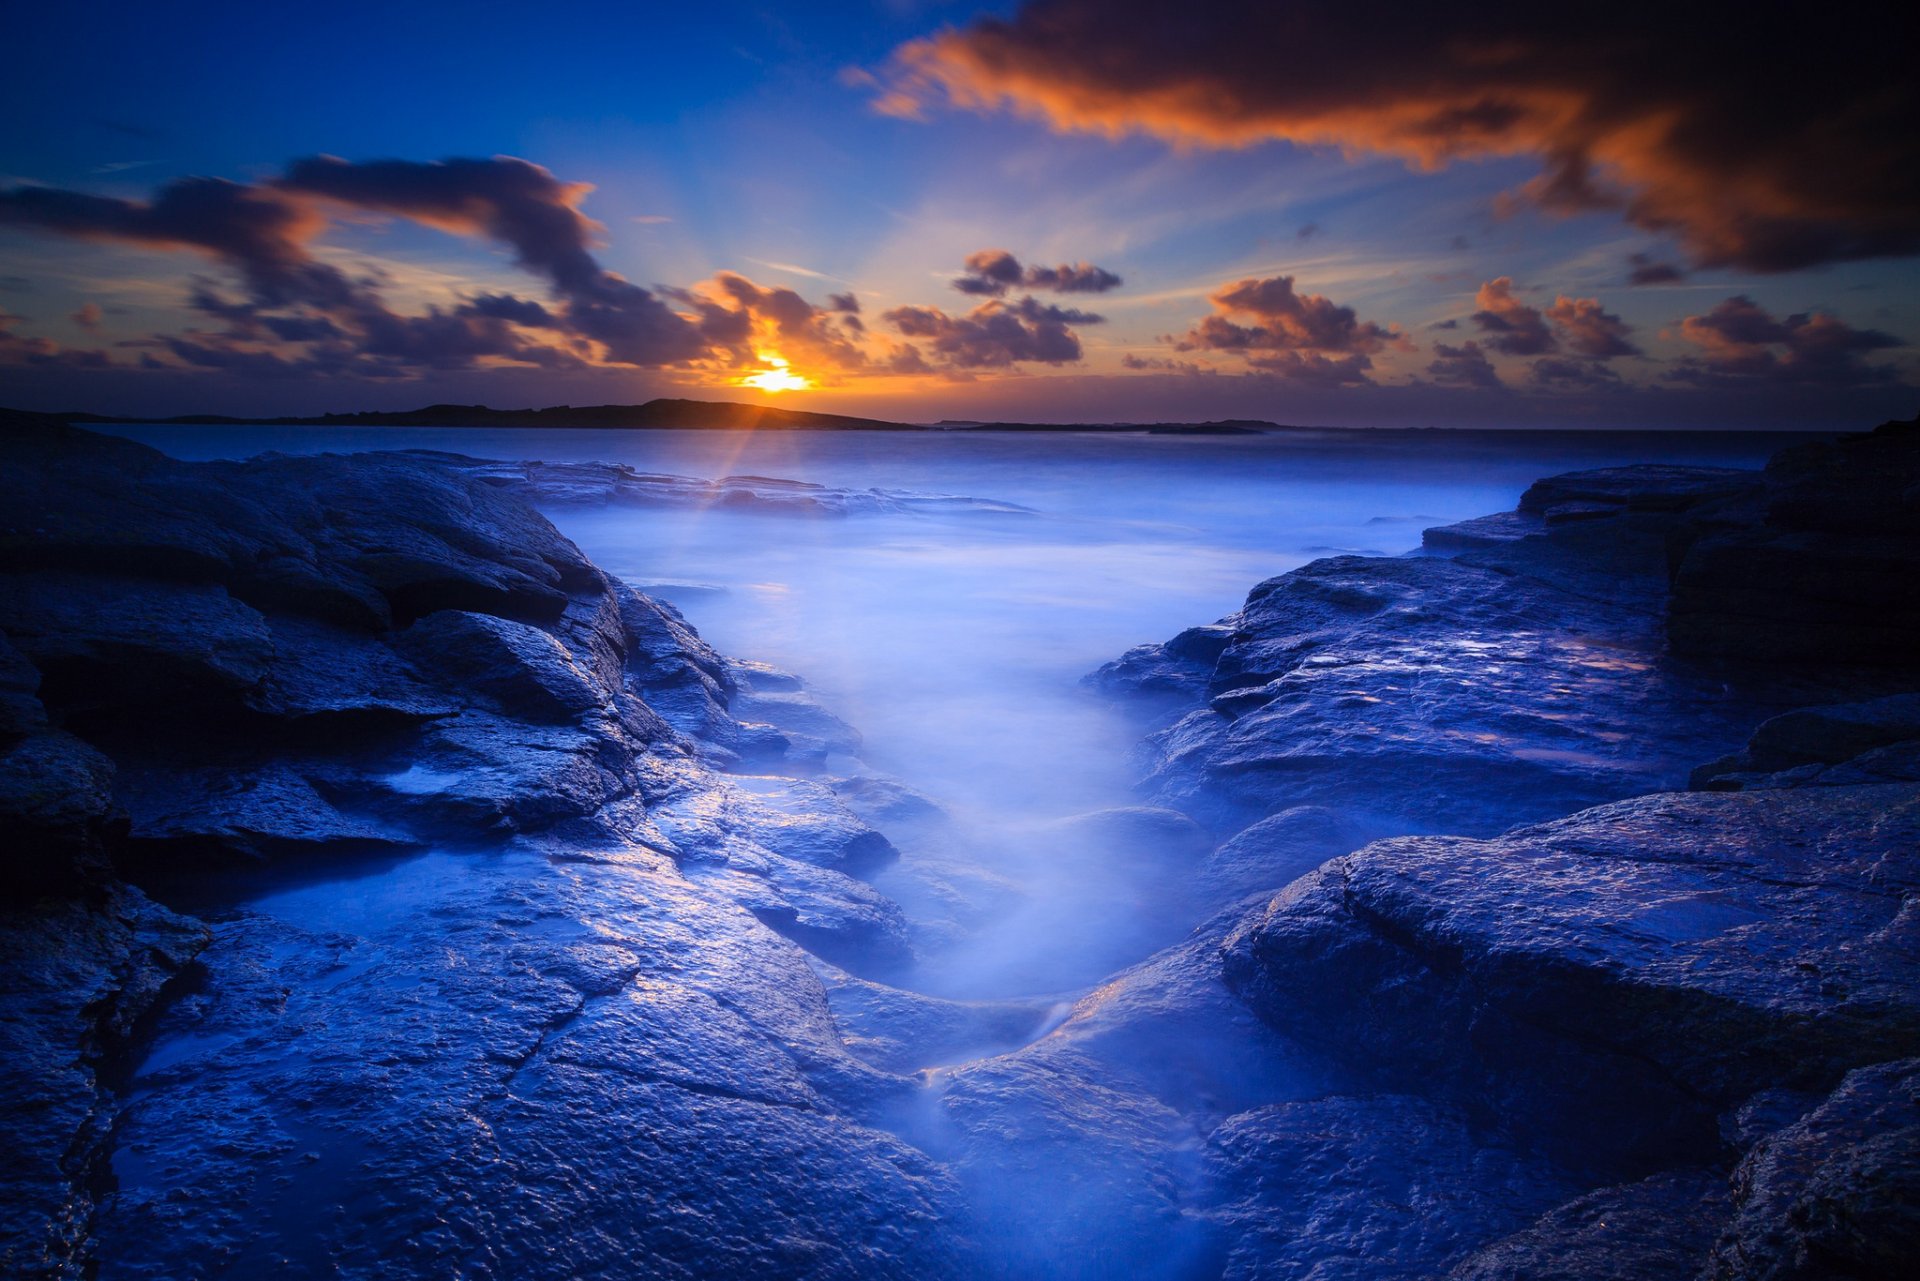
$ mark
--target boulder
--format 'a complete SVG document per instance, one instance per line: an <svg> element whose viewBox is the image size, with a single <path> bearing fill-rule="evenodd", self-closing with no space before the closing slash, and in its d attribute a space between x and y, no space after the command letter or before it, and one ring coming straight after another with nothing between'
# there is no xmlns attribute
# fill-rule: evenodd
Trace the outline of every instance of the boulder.
<svg viewBox="0 0 1920 1281"><path fill-rule="evenodd" d="M1742 1162L1733 1179L1735 1211L1703 1275L1715 1281L1803 1281L1839 1277L1892 1281L1907 1274L1920 1251L1920 1060L1908 1059L1857 1069L1805 1117L1760 1141Z"/></svg>
<svg viewBox="0 0 1920 1281"><path fill-rule="evenodd" d="M1851 1068L1920 1051L1920 965L1910 941L1920 871L1920 785L1891 785L1794 791L1664 794L1613 804L1488 840L1408 838L1378 842L1302 878L1250 916L1227 943L1226 978L1268 1022L1335 1055L1369 1080L1437 1093L1490 1113L1576 1167L1637 1175L1714 1150L1717 1115L1761 1089L1829 1089Z"/></svg>

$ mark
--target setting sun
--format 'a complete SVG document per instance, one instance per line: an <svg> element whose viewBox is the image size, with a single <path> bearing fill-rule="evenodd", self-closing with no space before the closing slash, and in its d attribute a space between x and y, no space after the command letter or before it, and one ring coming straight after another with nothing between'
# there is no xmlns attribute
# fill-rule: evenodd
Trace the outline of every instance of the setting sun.
<svg viewBox="0 0 1920 1281"><path fill-rule="evenodd" d="M810 379L791 372L788 361L780 357L762 357L770 368L742 377L740 385L770 392L777 392L807 389L813 385Z"/></svg>

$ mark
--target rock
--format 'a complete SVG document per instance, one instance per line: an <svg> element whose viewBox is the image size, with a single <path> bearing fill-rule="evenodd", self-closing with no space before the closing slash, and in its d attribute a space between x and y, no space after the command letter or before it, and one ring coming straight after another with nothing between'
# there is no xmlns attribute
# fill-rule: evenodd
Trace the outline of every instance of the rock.
<svg viewBox="0 0 1920 1281"><path fill-rule="evenodd" d="M8 916L0 925L0 1018L8 1073L0 1117L7 1140L6 1272L148 1277L339 1268L398 1277L627 1270L644 1258L650 1275L946 1276L966 1266L955 1190L932 1161L866 1124L913 1087L845 1052L802 944L852 967L900 967L911 956L899 907L853 876L894 857L891 845L817 782L719 779L709 763L777 733L741 724L726 708L740 681L674 610L607 579L519 499L418 457L270 458L239 464L181 464L129 443L61 431L0 440L0 819ZM215 941L172 1005L157 997L208 936L117 879L124 875L209 909Z"/></svg>
<svg viewBox="0 0 1920 1281"><path fill-rule="evenodd" d="M1336 811L1322 806L1299 806L1284 810L1243 829L1211 854L1200 870L1195 887L1200 898L1215 910L1249 894L1281 888L1335 856L1352 851L1367 841L1373 833Z"/></svg>
<svg viewBox="0 0 1920 1281"><path fill-rule="evenodd" d="M1740 790L1744 788L1909 780L1920 781L1920 727L1920 694L1903 694L1862 702L1802 708L1766 720L1754 731L1745 750L1695 770L1691 786L1707 790Z"/></svg>
<svg viewBox="0 0 1920 1281"><path fill-rule="evenodd" d="M1505 1148L1489 1135L1477 1133L1460 1112L1413 1096L1380 1095L1282 1103L1229 1117L1207 1139L1210 1218L1227 1230L1229 1243L1223 1276L1333 1281L1437 1277L1475 1245L1520 1225L1566 1190L1566 1183L1548 1164Z"/></svg>
<svg viewBox="0 0 1920 1281"><path fill-rule="evenodd" d="M38 671L11 643L4 631L0 631L0 741L17 738L34 732L46 726L45 708L36 695L41 681Z"/></svg>
<svg viewBox="0 0 1920 1281"><path fill-rule="evenodd" d="M4 1120L5 1156L0 1162L0 1271L11 1277L79 1277L88 1271L98 1198L108 1183L107 1165L116 1121L115 1067L139 1024L207 942L206 930L121 886L94 900L61 898L0 911L0 1118Z"/></svg>
<svg viewBox="0 0 1920 1281"><path fill-rule="evenodd" d="M433 668L437 681L485 694L510 716L546 723L566 723L611 704L613 691L577 663L574 655L551 633L523 622L450 609L425 616L400 633L398 644L417 666Z"/></svg>
<svg viewBox="0 0 1920 1281"><path fill-rule="evenodd" d="M969 1270L955 1189L938 1165L862 1120L912 1089L845 1054L806 955L663 858L622 844L515 842L487 853L430 853L333 884L295 885L221 920L204 962L213 980L162 1016L153 1049L135 1069L114 1160L119 1189L96 1227L103 1273L137 1278L242 1270L277 1259L290 1271L332 1269L394 1277L516 1277L555 1268L571 1274L947 1277Z"/></svg>
<svg viewBox="0 0 1920 1281"><path fill-rule="evenodd" d="M1250 917L1227 944L1227 980L1268 1022L1327 1050L1375 1080L1484 1106L1573 1166L1638 1175L1714 1149L1716 1114L1762 1089L1827 1089L1852 1067L1920 1051L1920 961L1911 944L1920 861L1920 786L1904 785L1790 791L1656 795L1606 806L1488 841L1408 838L1376 843L1303 877Z"/></svg>
<svg viewBox="0 0 1920 1281"><path fill-rule="evenodd" d="M1548 515L1570 507L1604 511L1682 512L1709 502L1748 496L1761 489L1761 477L1751 470L1665 464L1640 464L1563 474L1537 481L1524 492L1517 506L1520 513Z"/></svg>
<svg viewBox="0 0 1920 1281"><path fill-rule="evenodd" d="M1215 666L1232 637L1231 628L1221 623L1187 629L1163 644L1139 645L1112 663L1103 666L1084 680L1091 687L1112 695L1157 695L1189 700L1203 697Z"/></svg>
<svg viewBox="0 0 1920 1281"><path fill-rule="evenodd" d="M1861 1068L1849 1074L1829 1098L1797 1122L1762 1140L1741 1164L1734 1177L1735 1215L1713 1251L1711 1268L1703 1274L1717 1281L1809 1281L1819 1277L1892 1278L1904 1276L1920 1252L1920 1060L1910 1059Z"/></svg>
<svg viewBox="0 0 1920 1281"><path fill-rule="evenodd" d="M1920 624L1920 543L1920 420L1886 423L1875 431L1782 451L1767 465L1765 490L1758 498L1700 510L1676 536L1669 630L1675 652L1749 663L1860 665L1911 670L1920 660L1912 640Z"/></svg>
<svg viewBox="0 0 1920 1281"><path fill-rule="evenodd" d="M416 843L406 831L364 816L346 814L325 798L309 780L288 766L275 764L249 770L230 766L197 770L139 770L124 775L119 792L131 815L130 840L142 846L130 858L152 862L171 871L196 858L239 858L265 862L276 859L407 847Z"/></svg>
<svg viewBox="0 0 1920 1281"><path fill-rule="evenodd" d="M0 852L0 904L26 901L45 893L67 894L97 882L107 871L109 841L122 818L113 796L114 767L111 760L84 742L59 730L31 735L0 749Z"/></svg>
<svg viewBox="0 0 1920 1281"><path fill-rule="evenodd" d="M639 471L626 464L591 462L512 462L476 459L454 454L416 451L419 455L542 505L556 506L623 504L648 507L729 508L783 516L842 518L859 515L964 512L1025 515L1029 509L993 500L896 490L835 488L807 481L747 475L729 476L714 480Z"/></svg>
<svg viewBox="0 0 1920 1281"><path fill-rule="evenodd" d="M1550 1211L1532 1226L1470 1255L1447 1274L1451 1281L1531 1281L1549 1277L1567 1281L1695 1281L1730 1210L1726 1176L1715 1169L1688 1169L1657 1174L1639 1182L1592 1191Z"/></svg>
<svg viewBox="0 0 1920 1281"><path fill-rule="evenodd" d="M885 1071L907 1073L988 1057L1020 1047L1045 1029L1053 1015L1047 1003L1027 1001L949 1001L862 980L823 962L814 962L826 990L842 1040L850 1052Z"/></svg>
<svg viewBox="0 0 1920 1281"><path fill-rule="evenodd" d="M1510 825L1685 781L1693 762L1718 754L1744 734L1754 715L1715 681L1664 657L1657 609L1624 610L1554 586L1535 574L1450 560L1340 557L1317 561L1254 589L1211 676L1211 701L1150 740L1146 789L1154 799L1230 829L1301 804L1331 807L1377 831L1457 831L1490 834ZM1658 586L1652 570L1628 577Z"/></svg>

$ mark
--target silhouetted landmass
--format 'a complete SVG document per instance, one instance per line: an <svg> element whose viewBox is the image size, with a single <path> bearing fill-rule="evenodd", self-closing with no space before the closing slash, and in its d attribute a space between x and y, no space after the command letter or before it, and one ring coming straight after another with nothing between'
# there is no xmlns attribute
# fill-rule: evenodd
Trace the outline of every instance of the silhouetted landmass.
<svg viewBox="0 0 1920 1281"><path fill-rule="evenodd" d="M1180 422L1138 423L1055 423L955 420L943 420L933 425L934 429L1021 432L1116 432L1179 435L1256 435L1290 428L1270 421L1237 419L1196 423Z"/></svg>

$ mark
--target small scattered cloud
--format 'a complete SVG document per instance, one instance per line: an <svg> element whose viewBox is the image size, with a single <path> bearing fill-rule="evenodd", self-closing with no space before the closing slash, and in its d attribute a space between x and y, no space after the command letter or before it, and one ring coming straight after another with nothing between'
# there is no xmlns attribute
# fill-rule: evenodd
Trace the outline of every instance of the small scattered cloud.
<svg viewBox="0 0 1920 1281"><path fill-rule="evenodd" d="M1505 385L1480 345L1475 340L1468 340L1459 346L1436 344L1433 349L1436 357L1428 366L1428 372L1436 382L1450 386L1489 389L1502 389Z"/></svg>
<svg viewBox="0 0 1920 1281"><path fill-rule="evenodd" d="M1694 347L1698 354L1676 361L1666 377L1702 386L1773 384L1842 388L1895 382L1898 373L1891 365L1867 363L1868 354L1904 345L1901 339L1879 330L1855 328L1830 313L1814 311L1777 318L1746 296L1736 294L1704 314L1688 316L1680 322L1678 337Z"/></svg>
<svg viewBox="0 0 1920 1281"><path fill-rule="evenodd" d="M1628 278L1630 285L1643 286L1678 282L1686 278L1686 273L1676 265L1655 259L1644 253L1633 253L1628 260L1630 269Z"/></svg>
<svg viewBox="0 0 1920 1281"><path fill-rule="evenodd" d="M965 273L950 283L957 291L975 296L1000 297L1017 288L1065 293L1102 293L1121 286L1124 282L1119 275L1086 262L1054 266L1024 265L1013 254L1003 249L984 249L969 255L965 261Z"/></svg>
<svg viewBox="0 0 1920 1281"><path fill-rule="evenodd" d="M905 306L884 311L881 318L914 344L916 361L922 345L933 357L929 365L961 370L1005 369L1025 362L1059 366L1082 360L1082 346L1073 326L1102 323L1103 316L1043 303L1029 296L1013 303L994 298L961 315L951 315L937 307Z"/></svg>

